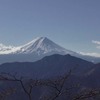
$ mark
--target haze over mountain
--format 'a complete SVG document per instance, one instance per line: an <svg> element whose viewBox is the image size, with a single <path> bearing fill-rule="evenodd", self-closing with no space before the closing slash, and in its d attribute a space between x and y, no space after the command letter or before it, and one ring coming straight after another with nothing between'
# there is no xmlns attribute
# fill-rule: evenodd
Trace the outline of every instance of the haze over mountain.
<svg viewBox="0 0 100 100"><path fill-rule="evenodd" d="M64 55L69 54L73 56L77 57L90 61L96 62L100 62L100 58L93 57L87 56L82 55L73 51L66 49L60 46L52 41L45 37L39 37L24 45L16 47L12 46L6 46L2 44L0 46L0 63L11 62L29 62L27 61L32 62L38 60L46 56L55 54L59 54Z"/></svg>

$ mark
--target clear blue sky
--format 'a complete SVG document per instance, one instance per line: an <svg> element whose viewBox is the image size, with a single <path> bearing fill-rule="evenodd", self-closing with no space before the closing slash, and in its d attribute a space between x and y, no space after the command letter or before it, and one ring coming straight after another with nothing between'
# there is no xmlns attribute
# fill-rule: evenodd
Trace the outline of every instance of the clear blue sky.
<svg viewBox="0 0 100 100"><path fill-rule="evenodd" d="M34 38L38 37L43 36L50 38L50 39L68 49L70 49L74 51L93 52L100 53L100 49L95 48L100 45L100 44L92 43L92 40L99 41L100 41L100 0L0 0L0 43L2 43L8 45L20 45L26 43Z"/></svg>

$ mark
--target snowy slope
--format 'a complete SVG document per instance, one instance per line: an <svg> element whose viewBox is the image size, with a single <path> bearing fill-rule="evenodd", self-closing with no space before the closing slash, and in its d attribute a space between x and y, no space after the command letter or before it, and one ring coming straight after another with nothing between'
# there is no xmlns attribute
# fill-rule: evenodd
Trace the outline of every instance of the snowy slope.
<svg viewBox="0 0 100 100"><path fill-rule="evenodd" d="M100 58L99 58L88 56L83 55L70 50L64 48L60 46L52 41L45 37L39 37L24 45L16 47L12 46L6 46L2 44L0 44L0 65L1 63L10 62L16 62L14 61L21 62L32 62L40 59L46 56L52 55L55 54L59 54L64 55L69 54L73 56L81 58L87 60L87 61L100 62Z"/></svg>
<svg viewBox="0 0 100 100"><path fill-rule="evenodd" d="M47 38L45 37L39 37L24 45L16 47L12 46L7 46L1 45L0 58L0 64L8 62L32 62L42 59L43 57L55 54L59 54L63 55L68 54L78 57L79 55L79 54L72 51L66 49L58 45ZM5 49L2 49L3 48Z"/></svg>
<svg viewBox="0 0 100 100"><path fill-rule="evenodd" d="M56 53L61 54L73 54L71 55L77 54L75 52L68 50L58 45L47 38L45 37L41 37L37 38L26 44L18 47L10 46L6 47L8 46L0 45L0 54L37 54L38 55L51 53L51 54L55 53L54 54Z"/></svg>
<svg viewBox="0 0 100 100"><path fill-rule="evenodd" d="M39 55L51 53L66 54L75 54L75 52L68 50L67 50L56 44L47 38L45 37L39 37L41 38L36 38L36 39L22 46L20 46L20 49L15 51L14 53L21 54L35 54Z"/></svg>

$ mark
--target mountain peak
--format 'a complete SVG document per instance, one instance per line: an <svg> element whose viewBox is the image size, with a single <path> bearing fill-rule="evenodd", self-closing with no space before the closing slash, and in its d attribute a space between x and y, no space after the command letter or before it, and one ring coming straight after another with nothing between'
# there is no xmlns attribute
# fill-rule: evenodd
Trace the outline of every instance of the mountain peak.
<svg viewBox="0 0 100 100"><path fill-rule="evenodd" d="M44 56L46 55L59 54L63 55L68 54L77 54L75 52L68 50L60 46L52 41L46 37L39 37L35 39L34 39L30 42L24 45L17 47L15 47L10 50L8 51L10 52L6 51L7 53L5 54L9 53L7 54L32 54L37 56L38 55L43 55L41 56L45 55ZM4 50L3 52L5 53Z"/></svg>
<svg viewBox="0 0 100 100"><path fill-rule="evenodd" d="M51 40L46 37L38 37L36 41L41 42L43 42L46 41L44 42L49 41Z"/></svg>
<svg viewBox="0 0 100 100"><path fill-rule="evenodd" d="M41 40L49 39L46 37L38 37L38 39L43 39Z"/></svg>
<svg viewBox="0 0 100 100"><path fill-rule="evenodd" d="M40 37L36 38L36 41L35 42L41 43L45 42L43 43L47 43L49 42L47 41L52 42L51 40L46 37Z"/></svg>
<svg viewBox="0 0 100 100"><path fill-rule="evenodd" d="M39 55L40 51L42 53L49 51L52 49L54 49L54 47L55 43L50 40L46 37L39 37L26 44L22 46L21 47L20 51L22 51L19 53L29 53L38 52Z"/></svg>
<svg viewBox="0 0 100 100"><path fill-rule="evenodd" d="M30 42L24 45L23 46L31 44L31 45L37 42L40 43L41 42L42 43L44 41L51 41L46 37L36 37L38 38L34 39Z"/></svg>
<svg viewBox="0 0 100 100"><path fill-rule="evenodd" d="M38 55L37 54L39 55L48 54L48 55L53 54L66 54L66 49L63 48L52 41L46 37L39 37L26 44L22 46L20 46L20 50L17 51L17 53L19 53L24 54L22 53L26 54L30 54L30 53ZM67 50L67 53L71 53L71 51Z"/></svg>

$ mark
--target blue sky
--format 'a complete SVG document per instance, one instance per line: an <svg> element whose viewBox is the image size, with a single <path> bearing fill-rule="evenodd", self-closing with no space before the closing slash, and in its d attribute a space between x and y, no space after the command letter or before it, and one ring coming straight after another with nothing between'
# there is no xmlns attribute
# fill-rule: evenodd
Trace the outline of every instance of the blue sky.
<svg viewBox="0 0 100 100"><path fill-rule="evenodd" d="M100 44L98 43L100 40L100 0L0 0L0 43L2 43L8 45L15 45L17 46L26 43L35 38L41 36L50 38L50 39L68 49L79 52L79 51L89 53L96 53L100 54L100 47L99 49Z"/></svg>

